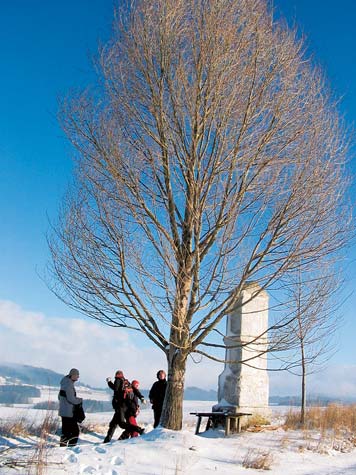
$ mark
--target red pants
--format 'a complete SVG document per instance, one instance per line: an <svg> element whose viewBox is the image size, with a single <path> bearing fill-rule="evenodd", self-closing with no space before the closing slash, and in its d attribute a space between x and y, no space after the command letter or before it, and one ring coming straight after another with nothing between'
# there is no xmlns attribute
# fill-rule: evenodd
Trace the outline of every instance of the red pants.
<svg viewBox="0 0 356 475"><path fill-rule="evenodd" d="M137 426L137 422L135 416L130 416L128 420L129 423L133 425ZM140 434L138 432L134 431L130 433L130 437L136 437Z"/></svg>
<svg viewBox="0 0 356 475"><path fill-rule="evenodd" d="M125 430L121 435L119 438L119 440L124 440L132 437L136 437L140 434L138 432L134 431L130 432L129 430L125 429ZM137 426L137 422L135 416L130 416L127 420L128 423L132 425Z"/></svg>

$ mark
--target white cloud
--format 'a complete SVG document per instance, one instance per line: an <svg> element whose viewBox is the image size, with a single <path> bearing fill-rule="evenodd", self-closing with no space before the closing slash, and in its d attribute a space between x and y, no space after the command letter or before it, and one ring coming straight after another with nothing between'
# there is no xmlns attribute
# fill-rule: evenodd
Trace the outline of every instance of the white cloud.
<svg viewBox="0 0 356 475"><path fill-rule="evenodd" d="M0 361L5 361L48 368L65 374L72 367L79 367L81 374L81 380L89 384L100 386L104 386L106 377L113 374L117 369L123 369L128 377L140 379L142 387L147 387L154 381L156 372L165 362L164 355L154 348L145 346L144 342L136 341L133 335L122 329L107 327L89 319L48 317L41 313L26 311L16 304L8 301L0 301Z"/></svg>
<svg viewBox="0 0 356 475"><path fill-rule="evenodd" d="M93 320L82 318L62 318L48 317L42 313L28 311L13 302L0 300L0 361L4 361L48 368L65 374L71 367L79 367L81 374L81 380L88 384L104 387L106 376L112 376L117 369L122 369L129 379L139 379L142 388L149 388L154 381L157 370L166 368L165 355L136 332L129 332L123 329L107 327ZM308 392L334 396L352 396L356 394L356 366L332 365L322 372L313 374L308 377ZM217 389L218 375L223 371L223 365L204 359L198 364L189 358L186 375L186 386L196 386L206 389ZM299 379L287 373L270 373L270 393L274 395L297 395L301 392Z"/></svg>
<svg viewBox="0 0 356 475"><path fill-rule="evenodd" d="M113 375L117 369L122 369L129 379L139 379L142 388L149 388L154 381L157 370L166 367L166 360L162 352L152 345L141 335L136 332L129 332L123 329L109 327L89 319L48 317L42 313L28 311L13 302L0 300L0 361L4 361L48 368L65 374L71 367L79 367L81 375L81 381L96 386L105 386L105 378ZM217 376L223 367L207 361L197 364L190 361L187 368L186 381L187 386L198 386L204 388L217 388Z"/></svg>

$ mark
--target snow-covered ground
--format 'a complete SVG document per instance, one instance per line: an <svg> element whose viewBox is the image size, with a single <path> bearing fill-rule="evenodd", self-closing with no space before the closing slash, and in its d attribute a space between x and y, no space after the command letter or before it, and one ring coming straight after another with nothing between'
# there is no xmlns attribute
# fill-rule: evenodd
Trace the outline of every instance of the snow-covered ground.
<svg viewBox="0 0 356 475"><path fill-rule="evenodd" d="M111 395L103 389L94 389L83 386L78 385L76 388L77 393L85 400L110 401L111 399ZM41 402L47 402L58 401L58 388L49 386L40 386L36 386L40 391L40 396L36 398L30 398L34 404Z"/></svg>
<svg viewBox="0 0 356 475"><path fill-rule="evenodd" d="M261 470L244 468L243 464L249 455L250 460L266 457L271 468L270 473L277 475L333 475L356 474L356 451L346 437L298 431L285 431L280 427L283 420L283 408L275 407L272 426L263 428L257 432L245 432L225 438L223 432L216 430L194 435L195 417L188 413L195 411L210 410L213 402L185 401L183 429L180 433L159 428L152 430L152 412L149 407L143 408L138 418L139 423L146 428L144 436L124 441L113 440L109 445L102 443L112 413L102 413L88 414L84 424L88 431L81 434L78 446L71 448L58 448L59 435L52 435L48 440L48 447L41 456L33 450L38 442L37 437L0 437L0 446L10 448L1 454L2 459L16 457L18 461L24 460L29 453L34 453L33 460L39 457L46 459L47 463L46 473L51 475L78 474L115 475L172 475L185 474L198 475L216 473L223 475L260 474ZM45 416L46 412L17 406L19 407L0 407L0 418L2 423L13 420L24 418L30 422L39 421ZM2 465L0 469L1 475L38 473L35 466L30 469ZM116 438L120 435L121 430L117 429Z"/></svg>

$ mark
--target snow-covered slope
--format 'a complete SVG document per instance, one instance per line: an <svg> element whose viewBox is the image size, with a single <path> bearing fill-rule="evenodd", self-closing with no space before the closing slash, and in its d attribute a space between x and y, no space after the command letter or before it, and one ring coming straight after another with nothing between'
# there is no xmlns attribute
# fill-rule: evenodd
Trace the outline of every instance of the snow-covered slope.
<svg viewBox="0 0 356 475"><path fill-rule="evenodd" d="M112 413L88 414L85 423L87 431L81 434L78 446L71 448L58 448L59 434L51 435L48 440L49 445L42 459L47 461L46 471L47 475L76 475L85 474L108 475L208 475L214 473L225 475L256 475L264 472L260 470L243 468L244 460L266 456L269 460L271 470L267 472L276 475L349 475L356 473L356 452L351 444L344 439L315 432L284 431L281 425L283 408L279 407L274 419L274 424L257 432L245 432L225 438L222 431L210 431L194 436L195 416L188 414L193 411L209 410L213 402L199 401L184 401L184 426L182 432L174 432L160 428L152 430L152 412L149 408L141 411L138 420L146 429L144 436L124 441L114 441L109 444L102 443ZM10 447L7 457L11 454L21 460L30 452L35 462L39 457L39 453L35 451L36 439L20 437L10 439L0 437L0 444ZM0 408L0 417L2 421L16 417L39 417L40 411L15 408ZM15 467L4 466L0 470L1 475L14 475L28 472ZM121 432L118 428L116 435L117 438Z"/></svg>

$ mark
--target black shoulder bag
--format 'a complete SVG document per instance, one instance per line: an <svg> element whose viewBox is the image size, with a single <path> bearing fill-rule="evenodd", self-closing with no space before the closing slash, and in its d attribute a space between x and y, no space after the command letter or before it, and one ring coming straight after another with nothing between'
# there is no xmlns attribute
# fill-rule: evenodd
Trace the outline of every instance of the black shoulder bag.
<svg viewBox="0 0 356 475"><path fill-rule="evenodd" d="M85 414L82 403L78 403L80 404L74 404L73 407L73 417L76 422L81 423L83 422L86 416L85 415ZM66 391L61 389L59 392L59 395L66 398L68 400L66 395Z"/></svg>
<svg viewBox="0 0 356 475"><path fill-rule="evenodd" d="M81 423L83 422L86 416L85 415L82 403L74 405L73 410L73 418L74 418L76 422Z"/></svg>

